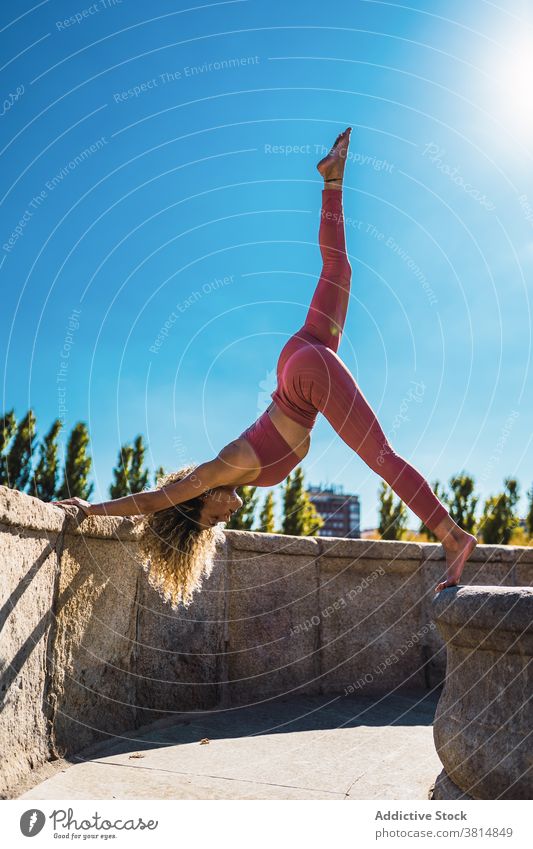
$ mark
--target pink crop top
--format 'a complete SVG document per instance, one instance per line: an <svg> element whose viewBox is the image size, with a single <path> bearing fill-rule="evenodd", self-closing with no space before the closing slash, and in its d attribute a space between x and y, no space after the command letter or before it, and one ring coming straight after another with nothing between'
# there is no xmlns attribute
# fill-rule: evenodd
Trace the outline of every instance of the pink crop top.
<svg viewBox="0 0 533 849"><path fill-rule="evenodd" d="M240 434L240 437L245 438L251 445L257 455L262 468L258 476L247 485L260 486L272 486L283 481L294 468L302 461L277 429L266 410L253 424Z"/></svg>

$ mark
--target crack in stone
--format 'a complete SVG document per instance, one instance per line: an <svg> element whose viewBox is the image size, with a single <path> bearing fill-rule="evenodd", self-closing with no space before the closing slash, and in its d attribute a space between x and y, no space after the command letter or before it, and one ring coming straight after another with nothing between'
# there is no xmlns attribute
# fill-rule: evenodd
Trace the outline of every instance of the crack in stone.
<svg viewBox="0 0 533 849"><path fill-rule="evenodd" d="M264 786L281 787L309 792L318 792L338 796L343 795L343 790L327 790L323 788L307 787L296 785L256 780L252 779L217 775L185 771L165 769L165 768L107 762L99 760L86 761L86 763L97 763L103 766L120 767L133 770L140 770L163 773L171 775L176 775L189 776L199 778L207 778L224 781L232 781Z"/></svg>

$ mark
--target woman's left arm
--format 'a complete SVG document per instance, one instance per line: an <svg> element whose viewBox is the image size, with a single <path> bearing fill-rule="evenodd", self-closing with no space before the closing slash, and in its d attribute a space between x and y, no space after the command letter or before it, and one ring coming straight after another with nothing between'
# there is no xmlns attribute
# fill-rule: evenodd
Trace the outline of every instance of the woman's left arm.
<svg viewBox="0 0 533 849"><path fill-rule="evenodd" d="M80 508L87 515L98 515L119 516L140 515L151 512L155 509L155 504L159 501L158 496L159 490L141 492L104 502L92 504L78 497L74 497L58 501L50 502L54 506L74 506Z"/></svg>
<svg viewBox="0 0 533 849"><path fill-rule="evenodd" d="M87 515L127 516L153 513L188 500L218 486L228 485L238 480L239 472L234 469L230 460L234 458L234 451L227 445L215 459L201 464L182 480L156 489L142 492L103 502L92 504L77 497L50 503L57 506L77 506Z"/></svg>

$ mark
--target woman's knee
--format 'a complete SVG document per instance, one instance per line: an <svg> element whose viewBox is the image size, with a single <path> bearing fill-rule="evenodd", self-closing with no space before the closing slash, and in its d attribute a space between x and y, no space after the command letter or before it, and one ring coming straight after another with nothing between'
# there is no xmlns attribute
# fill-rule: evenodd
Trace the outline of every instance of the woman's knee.
<svg viewBox="0 0 533 849"><path fill-rule="evenodd" d="M343 257L341 276L343 281L351 281L352 271L351 265L347 258L348 257Z"/></svg>
<svg viewBox="0 0 533 849"><path fill-rule="evenodd" d="M387 439L383 439L377 443L376 462L380 475L386 480L388 476L394 476L397 472L399 466L403 466L406 462L395 451Z"/></svg>
<svg viewBox="0 0 533 849"><path fill-rule="evenodd" d="M351 281L352 269L350 264L346 257L340 256L329 258L323 267L323 274L329 281L342 284Z"/></svg>

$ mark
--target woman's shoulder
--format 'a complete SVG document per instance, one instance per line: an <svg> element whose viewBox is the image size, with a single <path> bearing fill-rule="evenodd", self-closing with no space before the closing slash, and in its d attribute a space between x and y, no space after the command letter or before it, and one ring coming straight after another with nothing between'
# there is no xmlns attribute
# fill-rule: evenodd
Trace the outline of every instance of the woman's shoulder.
<svg viewBox="0 0 533 849"><path fill-rule="evenodd" d="M225 445L218 455L226 466L228 471L233 470L236 484L243 483L256 477L261 468L259 459L249 442L244 437L240 436Z"/></svg>

